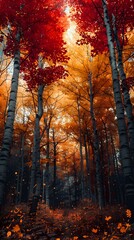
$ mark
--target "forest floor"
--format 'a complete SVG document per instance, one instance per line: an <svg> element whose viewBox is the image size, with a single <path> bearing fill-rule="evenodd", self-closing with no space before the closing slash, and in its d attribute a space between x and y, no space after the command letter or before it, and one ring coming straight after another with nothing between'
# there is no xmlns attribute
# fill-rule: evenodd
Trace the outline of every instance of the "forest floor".
<svg viewBox="0 0 134 240"><path fill-rule="evenodd" d="M80 240L84 239L99 240L108 240L121 239L134 240L134 227L130 224L131 214L130 210L126 210L119 206L113 206L115 207L108 206L102 211L99 210L96 205L95 205L90 202L84 201L77 208L69 209L60 209L52 210L46 207L46 205L42 203L39 203L36 215L30 216L29 213L29 207L25 204L15 205L2 216L0 220L0 240L12 239L19 240L48 240L46 239L55 240Z"/></svg>

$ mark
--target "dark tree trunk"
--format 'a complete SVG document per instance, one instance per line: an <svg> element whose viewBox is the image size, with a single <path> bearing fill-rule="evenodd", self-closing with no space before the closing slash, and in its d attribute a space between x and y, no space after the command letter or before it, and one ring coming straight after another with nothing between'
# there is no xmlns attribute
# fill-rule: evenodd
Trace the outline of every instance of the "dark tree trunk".
<svg viewBox="0 0 134 240"><path fill-rule="evenodd" d="M104 193L103 184L102 175L101 162L99 148L99 138L97 129L95 116L94 112L93 99L93 94L92 83L91 74L89 74L88 78L90 94L90 113L92 122L93 134L94 139L93 142L94 156L96 168L96 183L98 199L98 203L100 208L104 207Z"/></svg>

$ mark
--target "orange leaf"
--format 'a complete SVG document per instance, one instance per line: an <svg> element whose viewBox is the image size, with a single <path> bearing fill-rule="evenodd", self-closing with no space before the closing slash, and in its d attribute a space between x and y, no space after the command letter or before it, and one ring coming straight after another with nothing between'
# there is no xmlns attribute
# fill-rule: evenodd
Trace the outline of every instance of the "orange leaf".
<svg viewBox="0 0 134 240"><path fill-rule="evenodd" d="M105 219L107 221L108 221L113 217L109 216L106 216Z"/></svg>
<svg viewBox="0 0 134 240"><path fill-rule="evenodd" d="M19 232L20 230L20 228L18 224L16 224L13 228L14 233L15 232Z"/></svg>
<svg viewBox="0 0 134 240"><path fill-rule="evenodd" d="M97 233L98 231L98 229L93 228L92 231L93 233Z"/></svg>
<svg viewBox="0 0 134 240"><path fill-rule="evenodd" d="M12 232L10 231L7 232L7 237L10 237L12 234Z"/></svg>
<svg viewBox="0 0 134 240"><path fill-rule="evenodd" d="M73 239L73 240L77 240L78 238L78 236L74 236Z"/></svg>

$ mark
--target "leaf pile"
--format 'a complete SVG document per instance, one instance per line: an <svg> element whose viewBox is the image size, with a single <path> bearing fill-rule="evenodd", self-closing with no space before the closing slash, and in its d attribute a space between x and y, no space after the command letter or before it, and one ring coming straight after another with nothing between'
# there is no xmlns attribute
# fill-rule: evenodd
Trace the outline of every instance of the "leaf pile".
<svg viewBox="0 0 134 240"><path fill-rule="evenodd" d="M7 239L24 240L24 239L39 240L47 239L54 240L75 240L79 239L106 240L123 239L129 240L134 239L134 228L130 225L131 214L130 210L126 210L119 206L110 207L106 207L103 211L100 211L97 206L88 201L84 200L77 208L69 209L59 209L53 210L48 208L45 204L41 203L39 204L36 215L32 216L29 215L29 208L26 204L17 205L4 216L0 220L0 232L1 240Z"/></svg>

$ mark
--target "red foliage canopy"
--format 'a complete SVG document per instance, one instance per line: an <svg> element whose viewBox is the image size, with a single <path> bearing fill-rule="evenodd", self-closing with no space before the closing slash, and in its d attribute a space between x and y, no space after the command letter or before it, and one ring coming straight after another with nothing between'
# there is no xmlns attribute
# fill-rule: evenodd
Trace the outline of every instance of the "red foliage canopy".
<svg viewBox="0 0 134 240"><path fill-rule="evenodd" d="M68 4L73 7L72 8L72 19L75 20L78 26L78 30L81 36L81 40L78 41L78 44L86 44L90 43L94 48L93 53L97 54L98 52L102 52L107 49L107 41L104 23L103 17L102 0L68 0ZM112 27L112 14L114 14L116 21L117 28L120 40L121 40L121 44L126 44L124 43L128 41L127 40L126 32L131 30L134 22L134 9L133 5L132 0L107 0L107 2L109 14L111 25Z"/></svg>
<svg viewBox="0 0 134 240"><path fill-rule="evenodd" d="M66 70L62 67L64 66L57 65L59 66L54 65L49 67L42 68L38 68L38 64L30 62L29 61L28 65L23 66L23 70L25 74L24 75L24 79L27 83L30 89L31 89L37 86L37 85L45 83L46 84L50 84L55 81L61 78L65 78L68 74Z"/></svg>
<svg viewBox="0 0 134 240"><path fill-rule="evenodd" d="M16 0L0 0L0 18L1 26L9 29L7 32L7 46L5 50L5 54L8 55L13 56L16 49L20 48L22 61L21 68L24 72L24 64L33 74L33 70L34 62L37 61L39 55L41 52L44 59L51 59L55 63L58 61L62 62L68 60L68 57L66 55L65 43L63 40L63 33L67 27L67 21L65 11L64 12L65 6L62 0L57 1L53 0ZM21 36L19 46L15 39L16 35L19 32ZM32 68L30 63L33 63Z"/></svg>

